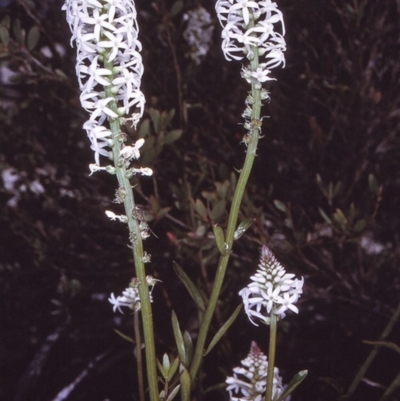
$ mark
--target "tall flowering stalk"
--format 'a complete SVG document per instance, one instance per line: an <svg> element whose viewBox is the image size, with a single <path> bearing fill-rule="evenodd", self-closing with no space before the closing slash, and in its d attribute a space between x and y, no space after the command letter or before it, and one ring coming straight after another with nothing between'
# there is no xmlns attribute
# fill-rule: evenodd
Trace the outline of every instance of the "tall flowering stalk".
<svg viewBox="0 0 400 401"><path fill-rule="evenodd" d="M129 121L136 125L144 113L145 98L140 89L143 66L140 54L141 44L138 39L138 29L136 8L133 0L66 0L64 8L72 34L71 45L75 40L77 51L76 73L81 91L80 100L83 108L88 111L90 116L83 126L90 140L95 162L89 166L91 173L102 170L116 175L119 187L116 192L115 202L124 204L125 214L117 215L111 211L105 212L109 218L127 224L129 231L129 239L133 252L136 275L133 286L128 287L120 297L111 296L110 301L116 310L121 310L122 306L141 311L145 345L147 373L151 401L158 401L158 389L153 327L149 288L154 283L146 277L144 263L151 259L143 250L143 240L149 236L149 228L143 217L143 213L135 204L131 185L129 179L135 174L152 175L152 170L131 164L140 157L140 150L145 140L139 139L135 144L127 144L127 136L120 128ZM101 165L100 155L108 160L106 167Z"/></svg>
<svg viewBox="0 0 400 401"><path fill-rule="evenodd" d="M246 156L233 197L226 232L216 229L217 242L224 245L219 247L220 257L212 291L200 329L193 360L190 370L191 377L194 378L200 366L209 326L218 300L235 236L235 231L241 229L237 227L238 214L240 206L256 154L257 147L261 132L262 121L260 116L261 112L262 101L269 100L269 94L262 84L271 79L270 70L276 67L285 65L284 51L286 46L283 36L285 32L282 13L278 9L276 3L266 0L261 1L239 0L218 0L215 8L222 27L222 50L227 60L241 60L246 58L249 65L243 66L242 77L252 86L245 102L246 106L243 115L245 121L244 126L247 132L242 140L247 148Z"/></svg>
<svg viewBox="0 0 400 401"><path fill-rule="evenodd" d="M246 312L251 322L256 325L253 319L256 318L265 324L270 325L269 350L268 358L269 356L268 370L266 378L266 400L269 401L276 399L274 393L274 380L275 372L274 367L276 347L276 341L277 321L284 318L286 310L291 310L298 314L298 309L295 305L302 293L302 289L304 282L303 278L300 279L294 278L295 274L287 273L285 270L267 246L263 246L261 252L259 268L254 276L251 277L251 283L239 292L242 297Z"/></svg>

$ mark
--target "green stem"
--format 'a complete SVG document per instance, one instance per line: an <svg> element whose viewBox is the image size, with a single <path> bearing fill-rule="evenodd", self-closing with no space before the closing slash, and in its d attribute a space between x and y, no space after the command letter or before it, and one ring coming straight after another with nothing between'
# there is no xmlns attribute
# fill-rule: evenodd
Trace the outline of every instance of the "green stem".
<svg viewBox="0 0 400 401"><path fill-rule="evenodd" d="M205 347L205 344L209 328L220 294L234 239L234 233L237 227L238 214L250 173L255 159L259 136L261 104L261 89L256 85L257 81L253 78L251 93L254 101L252 111L252 117L250 134L247 151L243 167L241 171L237 185L235 189L229 215L225 241L227 250L226 253L220 256L215 277L213 286L208 304L201 324L192 362L190 368L190 375L193 382L197 374L201 363ZM250 62L250 71L256 71L259 64L258 56L256 48L252 48L254 52L254 57Z"/></svg>
<svg viewBox="0 0 400 401"><path fill-rule="evenodd" d="M277 318L274 312L274 309L272 309L270 315L270 335L269 342L268 363L267 378L266 397L266 401L272 401L273 382L274 376L275 357L276 347L277 320Z"/></svg>
<svg viewBox="0 0 400 401"><path fill-rule="evenodd" d="M134 352L137 363L137 374L138 378L139 396L139 401L145 401L145 393L144 382L143 369L142 346L142 342L140 330L139 313L137 310L134 314L134 323L135 341L136 343L135 348L135 352Z"/></svg>
<svg viewBox="0 0 400 401"><path fill-rule="evenodd" d="M114 144L112 148L112 152L116 174L119 186L123 188L126 195L124 199L124 203L125 213L128 219L128 226L130 237L132 239L132 246L136 277L139 279L140 283L138 287L141 305L141 312L145 346L147 375L150 397L150 401L158 401L159 396L158 391L155 348L152 313L149 290L146 280L146 276L143 258L143 245L140 231L138 221L133 217L132 213L135 207L135 203L131 184L126 175L126 168L124 164L119 165L120 152L121 148L119 143L121 131L119 119L111 119L110 117L109 122ZM112 92L112 85L105 87L106 96L115 98ZM109 108L116 112L117 108L116 100L109 103ZM112 71L113 67L112 63L104 61L104 67ZM104 55L105 60L108 56Z"/></svg>

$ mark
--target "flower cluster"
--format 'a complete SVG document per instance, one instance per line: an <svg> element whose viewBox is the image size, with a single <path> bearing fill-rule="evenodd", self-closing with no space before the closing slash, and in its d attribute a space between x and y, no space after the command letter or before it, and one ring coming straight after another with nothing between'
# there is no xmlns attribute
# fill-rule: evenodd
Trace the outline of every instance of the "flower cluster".
<svg viewBox="0 0 400 401"><path fill-rule="evenodd" d="M95 153L96 165L99 165L99 155L110 156L107 148L113 145L112 132L102 124L108 119L112 120L129 115L131 107L136 110L131 119L135 125L143 114L145 101L144 94L139 90L143 71L142 60L140 54L141 44L138 40L138 28L136 18L137 14L133 0L66 0L63 8L66 12L67 19L72 33L71 45L75 40L77 48L77 54L76 73L78 77L81 92L80 100L83 108L90 113L90 118L84 125L91 143L91 147Z"/></svg>
<svg viewBox="0 0 400 401"><path fill-rule="evenodd" d="M191 50L190 55L196 65L199 65L209 51L214 28L210 14L207 10L200 6L199 7L184 14L183 18L187 23L186 29L183 33L183 37L190 47Z"/></svg>
<svg viewBox="0 0 400 401"><path fill-rule="evenodd" d="M140 283L139 279L133 278L130 283L129 287L123 291L121 296L115 297L114 293L111 293L109 301L113 306L113 311L115 312L118 311L123 314L122 307L127 307L135 312L141 309L141 305L140 300L138 286L139 288ZM152 303L152 298L151 294L154 287L157 282L160 281L149 275L146 278L146 282L149 287L152 287L150 293L150 300Z"/></svg>
<svg viewBox="0 0 400 401"><path fill-rule="evenodd" d="M285 66L285 58L283 53L286 49L286 44L283 36L285 32L283 17L281 12L277 7L276 3L269 0L258 1L244 0L218 0L216 4L216 11L220 22L223 28L222 35L223 42L222 47L226 60L234 59L239 60L246 56L251 61L254 57L255 50L262 61L258 66L257 71L251 72L245 69L243 76L248 80L255 77L259 82L263 82L273 79L269 77L271 69L281 65ZM281 26L281 34L274 29L276 25Z"/></svg>
<svg viewBox="0 0 400 401"><path fill-rule="evenodd" d="M241 361L241 367L235 367L233 370L233 377L229 377L226 379L227 387L230 397L230 401L261 401L264 399L266 390L266 381L268 366L267 356L263 354L255 342L252 342L249 354L245 359ZM282 382L282 378L279 375L279 370L275 366L274 371L272 399L276 399L283 393L284 389Z"/></svg>
<svg viewBox="0 0 400 401"><path fill-rule="evenodd" d="M294 274L288 274L282 266L277 260L269 248L263 245L261 253L259 268L254 276L251 277L252 282L238 293L242 296L246 312L251 322L256 325L252 319L257 318L262 322L266 324L270 324L270 312L274 313L279 320L285 317L285 312L289 309L298 314L298 308L294 305L298 300L302 293L302 289L304 282L304 278L298 279L294 278Z"/></svg>

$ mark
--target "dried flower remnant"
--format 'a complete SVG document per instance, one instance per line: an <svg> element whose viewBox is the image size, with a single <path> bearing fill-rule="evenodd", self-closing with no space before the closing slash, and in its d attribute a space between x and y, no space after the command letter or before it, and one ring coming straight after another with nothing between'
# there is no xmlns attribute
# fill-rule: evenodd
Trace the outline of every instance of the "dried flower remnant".
<svg viewBox="0 0 400 401"><path fill-rule="evenodd" d="M233 376L226 379L227 389L230 397L230 401L261 401L265 398L267 373L268 369L268 363L267 356L263 354L255 342L253 341L248 355L245 359L241 361L241 366L233 368ZM284 391L284 387L282 383L282 379L279 375L279 370L275 366L274 371L272 399L278 398Z"/></svg>
<svg viewBox="0 0 400 401"><path fill-rule="evenodd" d="M302 289L304 282L304 278L298 279L293 277L296 275L287 273L283 267L277 260L270 249L266 246L262 246L259 268L254 276L251 277L252 282L238 293L242 296L246 312L251 322L256 325L252 318L258 318L262 323L269 324L270 320L269 316L271 312L275 314L279 320L285 317L285 312L289 309L298 314L298 309L295 305L302 293Z"/></svg>

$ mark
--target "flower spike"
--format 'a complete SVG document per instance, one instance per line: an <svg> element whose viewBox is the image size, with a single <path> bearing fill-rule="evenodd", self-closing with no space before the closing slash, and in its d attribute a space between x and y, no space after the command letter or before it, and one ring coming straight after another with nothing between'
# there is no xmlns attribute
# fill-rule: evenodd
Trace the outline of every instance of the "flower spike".
<svg viewBox="0 0 400 401"><path fill-rule="evenodd" d="M254 276L251 277L252 282L246 287L239 292L243 299L245 310L250 320L253 324L258 325L252 320L255 318L259 319L262 323L269 324L270 320L269 314L272 312L280 319L284 318L286 310L291 310L298 314L298 309L295 305L302 293L302 289L304 282L304 278L298 279L294 278L294 274L287 273L283 267L275 257L272 252L267 246L262 246L259 268Z"/></svg>

